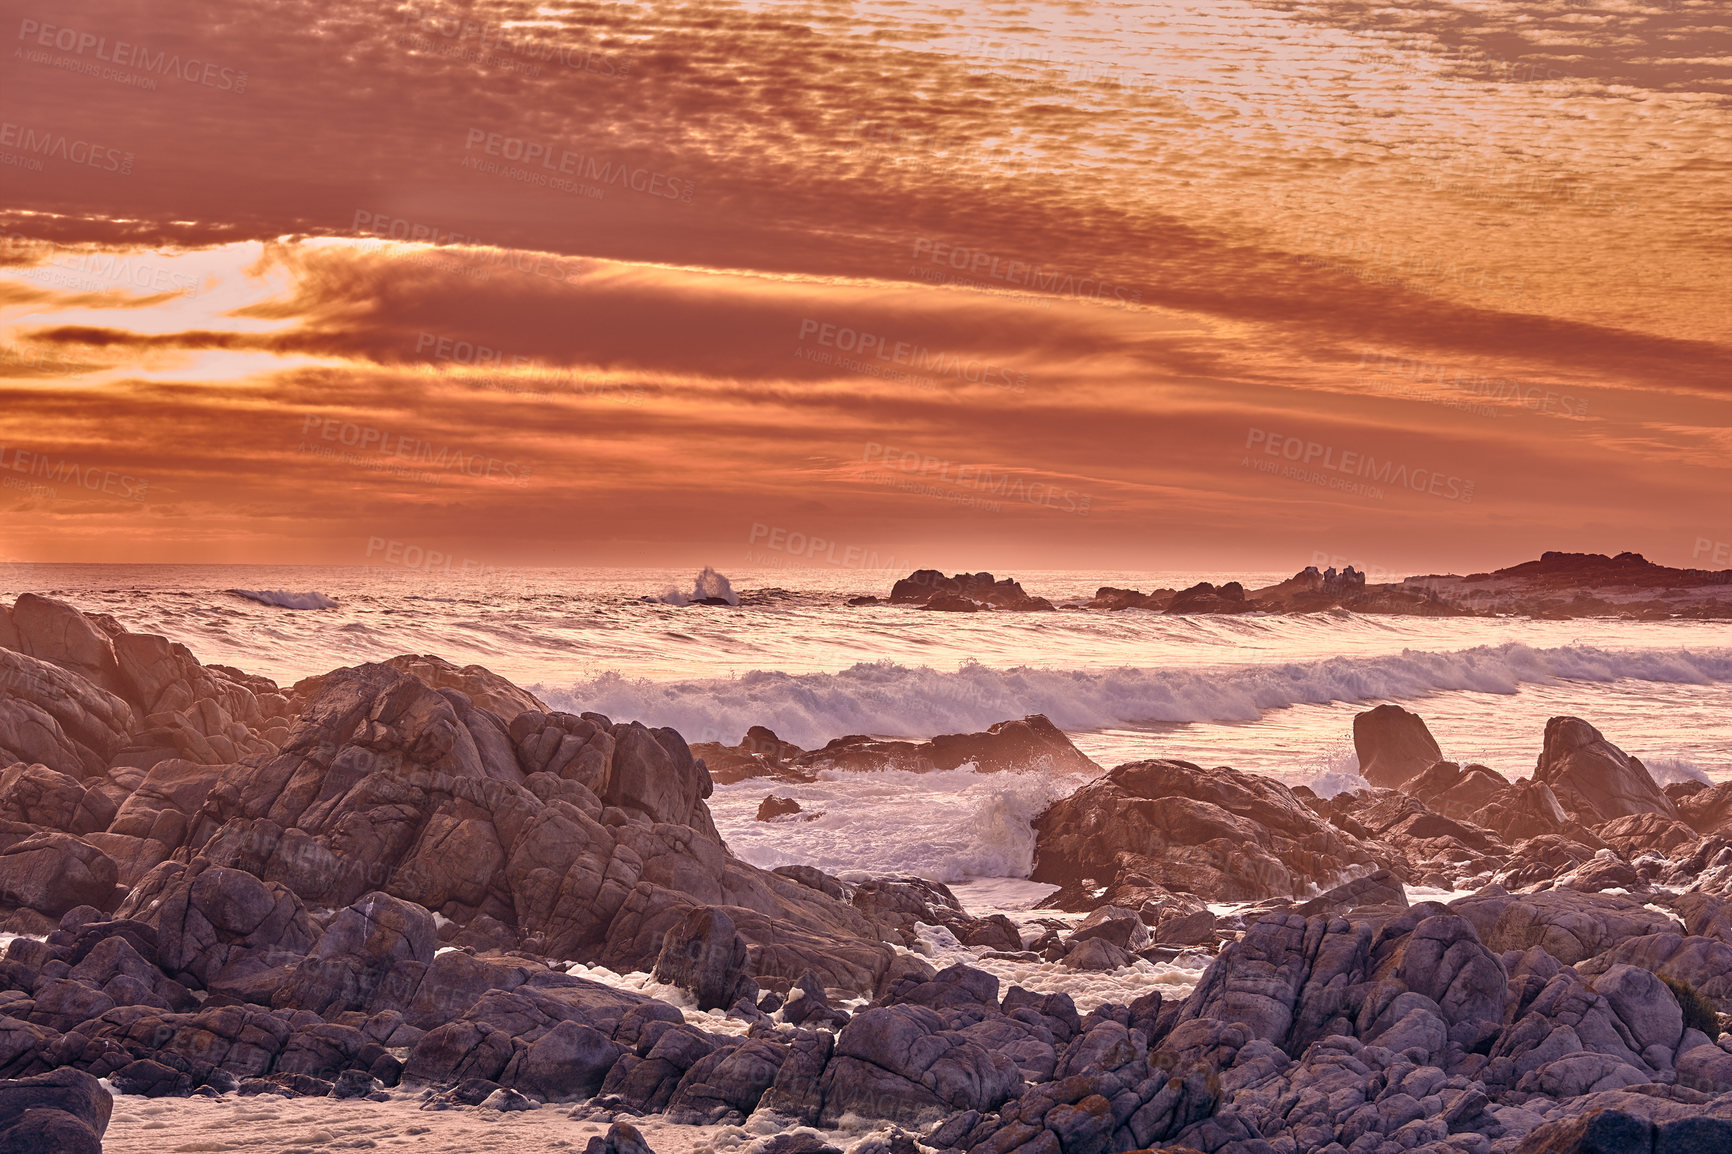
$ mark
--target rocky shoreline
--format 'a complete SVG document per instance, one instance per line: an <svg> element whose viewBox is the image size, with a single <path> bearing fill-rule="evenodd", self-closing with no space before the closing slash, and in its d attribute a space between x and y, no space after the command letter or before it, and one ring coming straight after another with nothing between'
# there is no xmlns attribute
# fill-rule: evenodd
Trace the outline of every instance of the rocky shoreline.
<svg viewBox="0 0 1732 1154"><path fill-rule="evenodd" d="M1644 620L1732 618L1732 570L1679 569L1656 565L1635 553L1607 555L1546 552L1539 559L1482 574L1414 576L1392 583L1367 583L1366 575L1350 566L1340 571L1309 566L1283 582L1249 590L1240 582L1201 582L1184 589L1139 590L1102 586L1090 600L1059 604L1027 593L1017 581L984 573L946 575L936 570L919 570L896 582L888 598L866 596L850 599L850 605L891 604L947 612L1090 610L1110 612L1137 609L1170 615L1239 614L1295 614L1341 610L1364 614L1429 616L1524 616L1542 619L1613 617Z"/></svg>
<svg viewBox="0 0 1732 1154"><path fill-rule="evenodd" d="M1089 1154L1148 1149L1235 1154L1459 1154L1732 1149L1732 1036L1720 1033L1732 1000L1732 783L1659 786L1644 765L1580 718L1554 717L1530 779L1445 761L1420 717L1392 705L1365 712L1353 729L1367 788L1329 798L1239 771L1158 760L1119 765L1050 807L1037 819L1034 879L1054 887L1044 916L977 915L937 882L751 866L729 852L705 804L714 782L883 769L1095 768L1043 717L918 743L846 738L809 752L757 731L739 746L690 747L675 731L557 712L488 670L416 655L342 669L285 688L42 596L0 608L0 929L12 936L0 961L0 1150L99 1151L114 1111L148 1099L328 1103L322 1115L399 1117L411 1104L435 1137L446 1118L536 1117L540 1144L586 1142L587 1154L642 1154L680 1128L722 1128L749 1154L809 1154L847 1141L851 1154ZM1110 977L1184 956L1199 960L1194 988L1093 1004L1000 981L993 968Z"/></svg>

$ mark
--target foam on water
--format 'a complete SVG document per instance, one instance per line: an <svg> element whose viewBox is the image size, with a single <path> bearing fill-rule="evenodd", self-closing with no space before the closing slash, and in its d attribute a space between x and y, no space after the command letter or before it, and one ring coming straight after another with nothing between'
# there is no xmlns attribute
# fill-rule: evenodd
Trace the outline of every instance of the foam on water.
<svg viewBox="0 0 1732 1154"><path fill-rule="evenodd" d="M873 873L904 873L947 882L978 877L1026 877L1032 867L1034 837L1030 823L1048 804L1087 783L1089 776L1030 773L982 773L962 769L923 774L899 771L865 772L827 771L811 784L794 784L758 779L717 787L709 803L719 831L735 855L764 869L787 864L810 865L834 874L867 865ZM796 799L805 812L793 818L761 823L754 818L759 804L768 793Z"/></svg>
<svg viewBox="0 0 1732 1154"><path fill-rule="evenodd" d="M338 602L316 591L298 593L279 590L251 590L238 588L227 591L243 598L265 605L295 610L317 610L338 608Z"/></svg>

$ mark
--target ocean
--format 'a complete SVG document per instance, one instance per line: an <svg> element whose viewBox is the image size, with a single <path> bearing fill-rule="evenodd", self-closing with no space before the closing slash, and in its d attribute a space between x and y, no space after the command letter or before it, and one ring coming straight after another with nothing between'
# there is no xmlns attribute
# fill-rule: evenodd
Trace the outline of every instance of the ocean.
<svg viewBox="0 0 1732 1154"><path fill-rule="evenodd" d="M850 732L918 739L1043 712L1102 767L1154 756L1229 766L1332 792L1357 780L1350 732L1353 715L1380 702L1395 701L1423 716L1448 757L1478 761L1512 778L1531 775L1549 716L1580 715L1667 780L1732 778L1732 622L1364 616L1339 611L1298 616L1168 617L1144 611L956 614L844 603L850 595L886 595L899 573L838 568L726 569L738 606L676 605L696 592L691 571L360 567L32 565L0 564L0 593L41 592L186 644L201 660L233 666L287 683L341 666L413 651L486 666L557 707L677 728L689 741L736 741L755 723L809 749ZM835 774L808 786L754 781L718 788L710 803L733 850L758 865L800 862L832 870L906 871L947 881L1027 876L1032 852L1031 817L1084 780L1047 773L985 774ZM1032 571L1013 574L1028 592L1060 603L1088 598L1100 584L1149 589L1237 579L1254 588L1291 574ZM753 816L766 792L795 797L808 813L766 824Z"/></svg>

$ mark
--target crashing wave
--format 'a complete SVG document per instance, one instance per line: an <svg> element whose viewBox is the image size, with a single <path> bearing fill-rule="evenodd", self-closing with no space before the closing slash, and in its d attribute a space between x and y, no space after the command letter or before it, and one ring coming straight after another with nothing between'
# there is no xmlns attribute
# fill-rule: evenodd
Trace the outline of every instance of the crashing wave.
<svg viewBox="0 0 1732 1154"><path fill-rule="evenodd" d="M732 589L729 579L711 567L705 567L696 578L694 590L688 594L670 586L659 598L661 602L672 605L681 606L696 604L725 604L733 606L739 605L739 597Z"/></svg>
<svg viewBox="0 0 1732 1154"><path fill-rule="evenodd" d="M318 592L290 592L278 590L259 590L229 589L229 593L266 605L294 610L315 610L337 608L338 602Z"/></svg>
<svg viewBox="0 0 1732 1154"><path fill-rule="evenodd" d="M952 673L885 662L856 665L838 673L753 672L729 679L652 682L609 674L563 689L540 687L544 701L572 712L595 710L613 717L675 727L690 741L736 742L751 725L765 725L786 740L813 749L844 733L917 736L981 731L997 721L1041 713L1068 733L1156 723L1257 721L1265 711L1305 703L1361 703L1415 699L1450 690L1513 694L1524 684L1550 684L1570 680L1606 683L1624 679L1693 684L1732 681L1732 650L1607 650L1583 645L1541 649L1509 643L1441 653L1407 650L1395 655L1218 668L1077 670L1029 668L994 669L972 663Z"/></svg>

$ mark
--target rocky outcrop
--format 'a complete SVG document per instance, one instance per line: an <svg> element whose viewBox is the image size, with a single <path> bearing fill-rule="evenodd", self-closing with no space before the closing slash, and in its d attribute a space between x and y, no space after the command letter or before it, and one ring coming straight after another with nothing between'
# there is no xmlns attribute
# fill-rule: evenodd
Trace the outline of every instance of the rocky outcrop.
<svg viewBox="0 0 1732 1154"><path fill-rule="evenodd" d="M1441 751L1421 717L1396 705L1386 704L1354 716L1353 739L1361 775L1374 786L1395 788L1412 779L1442 759Z"/></svg>
<svg viewBox="0 0 1732 1154"><path fill-rule="evenodd" d="M822 748L792 759L793 768L813 776L827 770L928 772L970 767L979 772L1016 771L1037 771L1063 774L1100 772L1100 767L1074 747L1069 738L1044 716L1036 714L1019 720L998 722L982 733L941 735L923 743L879 740L860 736L839 737Z"/></svg>
<svg viewBox="0 0 1732 1154"><path fill-rule="evenodd" d="M1051 611L1054 607L1048 599L1028 596L1017 581L1008 578L996 579L989 573L964 573L948 577L936 570L920 570L894 583L889 600L891 604L914 605L930 608L962 607L948 606L947 602L965 602L972 608L986 607L1012 611Z"/></svg>
<svg viewBox="0 0 1732 1154"><path fill-rule="evenodd" d="M507 726L456 690L436 690L389 666L367 665L330 674L314 693L279 755L231 770L209 794L184 850L284 885L312 906L345 907L373 889L422 906L463 925L489 917L544 954L634 968L653 966L667 931L695 905L724 908L750 946L754 975L788 984L815 968L830 985L870 991L890 956L868 923L844 903L731 857L716 834L704 800L711 788L707 772L674 731L614 724L599 715L524 713Z"/></svg>
<svg viewBox="0 0 1732 1154"><path fill-rule="evenodd" d="M1669 818L1676 816L1676 809L1639 760L1621 751L1586 722L1574 717L1554 717L1547 722L1543 747L1533 779L1551 787L1566 811L1590 826L1628 815L1654 814Z"/></svg>
<svg viewBox="0 0 1732 1154"><path fill-rule="evenodd" d="M1155 760L1125 764L1050 807L1035 820L1036 846L1033 879L1063 886L1106 885L1131 870L1162 889L1225 901L1301 896L1336 885L1351 874L1406 867L1394 852L1341 830L1304 805L1286 785L1223 767L1208 771L1188 762Z"/></svg>

